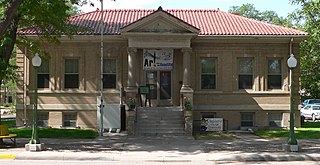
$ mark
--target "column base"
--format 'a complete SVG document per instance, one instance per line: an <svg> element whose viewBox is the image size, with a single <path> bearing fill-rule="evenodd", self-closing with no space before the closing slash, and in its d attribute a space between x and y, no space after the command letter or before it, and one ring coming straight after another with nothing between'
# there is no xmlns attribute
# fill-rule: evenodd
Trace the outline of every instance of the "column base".
<svg viewBox="0 0 320 165"><path fill-rule="evenodd" d="M25 147L26 151L34 152L39 151L44 151L45 150L45 146L44 143L36 144L31 144L27 143L29 144L25 144Z"/></svg>
<svg viewBox="0 0 320 165"><path fill-rule="evenodd" d="M286 152L301 152L302 148L301 145L296 144L298 145L283 144L282 144L282 149Z"/></svg>
<svg viewBox="0 0 320 165"><path fill-rule="evenodd" d="M189 86L185 86L183 85L180 90L180 93L193 93L194 92L192 88Z"/></svg>

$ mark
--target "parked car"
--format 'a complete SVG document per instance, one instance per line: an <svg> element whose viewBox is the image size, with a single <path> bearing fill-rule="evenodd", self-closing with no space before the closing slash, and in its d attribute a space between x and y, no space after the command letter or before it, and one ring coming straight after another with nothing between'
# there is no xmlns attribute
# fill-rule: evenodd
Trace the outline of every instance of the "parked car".
<svg viewBox="0 0 320 165"><path fill-rule="evenodd" d="M320 99L306 99L301 105L302 108L309 104L320 104Z"/></svg>
<svg viewBox="0 0 320 165"><path fill-rule="evenodd" d="M306 119L312 119L312 121L317 121L315 120L320 119L320 104L310 104L308 105L307 105L300 110L300 112L301 116L302 116Z"/></svg>

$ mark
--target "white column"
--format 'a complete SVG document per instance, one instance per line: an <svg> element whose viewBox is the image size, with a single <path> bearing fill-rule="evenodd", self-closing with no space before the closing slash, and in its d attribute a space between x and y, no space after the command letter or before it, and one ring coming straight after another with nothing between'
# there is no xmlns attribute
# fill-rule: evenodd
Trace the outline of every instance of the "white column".
<svg viewBox="0 0 320 165"><path fill-rule="evenodd" d="M137 63L138 58L137 55L137 49L135 48L128 48L128 82L127 91L130 92L137 92L137 85L138 87L137 76L138 76L137 73L139 72L140 68L138 68Z"/></svg>
<svg viewBox="0 0 320 165"><path fill-rule="evenodd" d="M192 49L190 48L184 48L186 49L182 49L183 57L183 84L181 90L182 91L186 91L184 90L191 91L192 91L191 84L190 86L191 70L191 55Z"/></svg>

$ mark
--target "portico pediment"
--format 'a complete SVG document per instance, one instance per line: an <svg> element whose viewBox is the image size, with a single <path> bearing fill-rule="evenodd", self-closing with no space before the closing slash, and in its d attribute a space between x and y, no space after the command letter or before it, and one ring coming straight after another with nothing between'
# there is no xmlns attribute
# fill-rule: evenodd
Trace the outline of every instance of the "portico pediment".
<svg viewBox="0 0 320 165"><path fill-rule="evenodd" d="M145 17L142 18L126 26L121 29L121 34L128 39L128 43L129 47L142 47L146 48L148 47L152 48L157 47L190 47L191 39L199 34L200 30L197 28L189 24L169 13L165 11L160 7L158 10Z"/></svg>
<svg viewBox="0 0 320 165"><path fill-rule="evenodd" d="M121 29L121 34L126 35L132 33L168 33L193 34L197 35L199 33L199 29L191 25L172 15L161 9L161 6L158 10L145 17L134 22L126 26Z"/></svg>

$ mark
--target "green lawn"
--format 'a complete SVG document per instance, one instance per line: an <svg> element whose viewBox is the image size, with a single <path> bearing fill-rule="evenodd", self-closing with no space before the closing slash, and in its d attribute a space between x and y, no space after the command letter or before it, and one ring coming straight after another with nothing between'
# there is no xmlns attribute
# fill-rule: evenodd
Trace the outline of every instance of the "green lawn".
<svg viewBox="0 0 320 165"><path fill-rule="evenodd" d="M97 137L99 135L97 131L92 130L88 129L67 129L47 128L39 128L38 130L38 134L39 138L60 138L79 139L93 139ZM30 128L9 128L9 133L12 134L17 134L17 138L30 138L32 133L32 129Z"/></svg>
<svg viewBox="0 0 320 165"><path fill-rule="evenodd" d="M14 120L8 120L4 121L1 121L0 124L7 125L10 127L11 126L15 126L16 125L16 121Z"/></svg>
<svg viewBox="0 0 320 165"><path fill-rule="evenodd" d="M38 128L38 134L39 138L60 138L79 139L93 139L99 136L98 132L94 130L88 129L69 129L49 128ZM32 133L32 129L30 128L14 128L12 127L16 125L16 120L9 120L5 121L1 121L1 124L6 125L8 125L10 134L17 134L17 138L30 138Z"/></svg>
<svg viewBox="0 0 320 165"><path fill-rule="evenodd" d="M298 139L319 139L320 137L320 122L307 122L302 125L302 128L299 128L295 129L295 137ZM284 130L280 129L282 130L264 130L256 131L255 134L262 137L267 138L280 139L284 139L289 137L289 129Z"/></svg>

